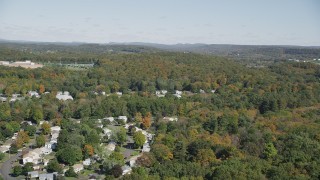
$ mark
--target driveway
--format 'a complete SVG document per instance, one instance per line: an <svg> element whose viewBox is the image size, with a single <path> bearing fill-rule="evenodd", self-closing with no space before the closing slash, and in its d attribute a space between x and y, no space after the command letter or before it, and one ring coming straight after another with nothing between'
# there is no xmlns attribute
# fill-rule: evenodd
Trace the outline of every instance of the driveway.
<svg viewBox="0 0 320 180"><path fill-rule="evenodd" d="M19 158L22 154L22 152L18 152L17 154L13 155L11 155L11 156L8 160L3 163L0 169L0 172L3 178L3 179L8 180L15 180L18 178L10 176L11 171L13 162L14 162L19 159Z"/></svg>

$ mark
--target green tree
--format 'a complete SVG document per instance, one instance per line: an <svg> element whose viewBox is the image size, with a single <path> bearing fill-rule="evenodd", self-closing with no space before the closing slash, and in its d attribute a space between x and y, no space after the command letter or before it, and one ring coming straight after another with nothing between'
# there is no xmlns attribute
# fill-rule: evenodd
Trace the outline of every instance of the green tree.
<svg viewBox="0 0 320 180"><path fill-rule="evenodd" d="M69 165L73 165L74 164L78 161L82 160L83 157L81 148L73 145L70 145L62 149L60 149L57 153L57 157L60 162L65 163Z"/></svg>
<svg viewBox="0 0 320 180"><path fill-rule="evenodd" d="M32 117L33 124L34 123L39 124L40 121L43 120L44 116L43 115L42 109L36 108L33 110Z"/></svg>
<svg viewBox="0 0 320 180"><path fill-rule="evenodd" d="M13 168L13 175L16 176L16 177L21 175L23 171L23 168L19 165L15 166Z"/></svg>
<svg viewBox="0 0 320 180"><path fill-rule="evenodd" d="M55 172L62 173L63 168L62 167L58 162L57 159L53 159L51 160L50 160L47 166L47 171L50 173Z"/></svg>
<svg viewBox="0 0 320 180"><path fill-rule="evenodd" d="M22 174L27 175L28 172L33 171L33 163L29 162L27 163L23 166L22 173Z"/></svg>
<svg viewBox="0 0 320 180"><path fill-rule="evenodd" d="M73 167L72 166L70 167L69 168L65 173L65 176L68 177L77 177L78 176L76 172L75 172Z"/></svg>
<svg viewBox="0 0 320 180"><path fill-rule="evenodd" d="M123 171L122 170L121 166L120 165L116 165L112 167L114 168L111 169L111 174L116 178L117 178L121 176Z"/></svg>
<svg viewBox="0 0 320 180"><path fill-rule="evenodd" d="M160 144L154 144L152 148L153 149L153 153L156 159L160 161L169 160L173 158L173 155L171 151L166 145Z"/></svg>
<svg viewBox="0 0 320 180"><path fill-rule="evenodd" d="M145 135L143 135L141 131L136 132L134 133L133 138L136 148L140 148L145 143L146 139Z"/></svg>
<svg viewBox="0 0 320 180"><path fill-rule="evenodd" d="M36 139L36 145L37 147L41 147L45 145L46 140L44 135L39 135L41 136L37 136Z"/></svg>
<svg viewBox="0 0 320 180"><path fill-rule="evenodd" d="M112 138L118 143L122 146L123 143L126 142L127 138L126 129L122 127L121 127L118 132L116 132L114 137Z"/></svg>
<svg viewBox="0 0 320 180"><path fill-rule="evenodd" d="M267 143L266 142L264 151L263 153L264 157L268 159L276 156L277 154L277 150L274 146L273 143L269 142L271 143Z"/></svg>
<svg viewBox="0 0 320 180"><path fill-rule="evenodd" d="M45 135L49 134L51 129L51 127L49 123L45 122L41 125L42 131L42 133Z"/></svg>
<svg viewBox="0 0 320 180"><path fill-rule="evenodd" d="M27 125L25 129L23 130L27 131L29 136L33 136L36 132L36 130L37 130L35 126L31 125Z"/></svg>

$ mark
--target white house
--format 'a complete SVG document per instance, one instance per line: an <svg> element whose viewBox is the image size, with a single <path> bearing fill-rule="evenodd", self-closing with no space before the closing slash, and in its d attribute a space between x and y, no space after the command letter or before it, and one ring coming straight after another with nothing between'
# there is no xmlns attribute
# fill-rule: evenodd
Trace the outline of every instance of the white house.
<svg viewBox="0 0 320 180"><path fill-rule="evenodd" d="M49 159L43 159L43 162L44 166L47 166L49 162Z"/></svg>
<svg viewBox="0 0 320 180"><path fill-rule="evenodd" d="M58 173L56 172L52 173L44 174L39 174L39 180L52 180L56 179Z"/></svg>
<svg viewBox="0 0 320 180"><path fill-rule="evenodd" d="M176 117L164 117L163 120L170 121L178 121L178 118Z"/></svg>
<svg viewBox="0 0 320 180"><path fill-rule="evenodd" d="M129 159L129 163L130 167L134 167L136 163L136 161L140 156L141 158L142 154L138 154L140 155L133 156Z"/></svg>
<svg viewBox="0 0 320 180"><path fill-rule="evenodd" d="M167 90L159 90L161 91L156 91L156 96L159 97L165 97L166 93L167 95Z"/></svg>
<svg viewBox="0 0 320 180"><path fill-rule="evenodd" d="M118 120L122 120L126 123L128 118L126 117L128 116L120 116L119 115Z"/></svg>
<svg viewBox="0 0 320 180"><path fill-rule="evenodd" d="M115 142L109 142L107 146L106 145L106 149L110 151L111 152L113 152L115 150L116 144Z"/></svg>
<svg viewBox="0 0 320 180"><path fill-rule="evenodd" d="M51 153L52 151L52 149L51 148L43 147L41 148L42 154L47 155Z"/></svg>
<svg viewBox="0 0 320 180"><path fill-rule="evenodd" d="M112 131L111 130L107 128L103 128L103 131L104 135L107 135L109 139L111 137L112 133Z"/></svg>
<svg viewBox="0 0 320 180"><path fill-rule="evenodd" d="M37 171L30 171L32 172L28 172L27 176L29 176L27 177L31 179L32 178L38 178L39 176L39 172Z"/></svg>
<svg viewBox="0 0 320 180"><path fill-rule="evenodd" d="M46 142L44 147L48 148L49 149L55 149L57 144L55 143L57 142L51 141L50 142Z"/></svg>
<svg viewBox="0 0 320 180"><path fill-rule="evenodd" d="M74 165L73 166L74 170L77 174L78 173L84 169L84 168L83 164L76 164Z"/></svg>
<svg viewBox="0 0 320 180"><path fill-rule="evenodd" d="M29 162L34 163L32 164L37 164L41 162L41 157L40 159L41 153L37 151L32 150L34 151L31 151L24 155L23 156L22 161L23 159L23 164L25 164Z"/></svg>
<svg viewBox="0 0 320 180"><path fill-rule="evenodd" d="M203 94L205 93L205 91L201 89L200 90L199 92Z"/></svg>
<svg viewBox="0 0 320 180"><path fill-rule="evenodd" d="M122 96L123 93L121 92L116 92L114 93L120 97L121 96Z"/></svg>
<svg viewBox="0 0 320 180"><path fill-rule="evenodd" d="M83 163L84 166L88 166L91 165L91 160L92 159L88 158L84 160Z"/></svg>
<svg viewBox="0 0 320 180"><path fill-rule="evenodd" d="M114 117L106 117L102 119L105 120L110 120L108 121L112 122L114 121Z"/></svg>
<svg viewBox="0 0 320 180"><path fill-rule="evenodd" d="M38 93L39 92L33 91L29 91L28 94L28 96L33 97L33 96L37 98L41 97L40 96Z"/></svg>
<svg viewBox="0 0 320 180"><path fill-rule="evenodd" d="M1 153L5 153L9 151L10 147L10 145L4 145L0 146L0 151Z"/></svg>
<svg viewBox="0 0 320 180"><path fill-rule="evenodd" d="M122 175L129 174L131 173L132 169L130 166L126 165L124 166L121 167L121 168L123 172Z"/></svg>
<svg viewBox="0 0 320 180"><path fill-rule="evenodd" d="M150 152L151 149L149 143L146 143L143 145L142 152Z"/></svg>
<svg viewBox="0 0 320 180"><path fill-rule="evenodd" d="M68 100L73 100L73 98L69 93L68 91L64 91L62 94L62 92L58 92L56 96L57 99L65 101Z"/></svg>
<svg viewBox="0 0 320 180"><path fill-rule="evenodd" d="M182 91L177 90L176 89L175 94L180 95L182 95Z"/></svg>
<svg viewBox="0 0 320 180"><path fill-rule="evenodd" d="M51 132L54 131L60 131L61 129L61 127L59 126L55 126L51 127Z"/></svg>

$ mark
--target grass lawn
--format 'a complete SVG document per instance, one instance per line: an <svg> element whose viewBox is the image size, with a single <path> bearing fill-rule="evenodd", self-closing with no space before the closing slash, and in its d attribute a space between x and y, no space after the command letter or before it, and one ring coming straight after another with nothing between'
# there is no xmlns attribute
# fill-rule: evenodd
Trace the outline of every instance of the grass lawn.
<svg viewBox="0 0 320 180"><path fill-rule="evenodd" d="M9 158L9 154L8 153L4 153L5 156L4 157L0 162L0 166L1 166L3 162L7 161ZM11 156L11 155L10 154L10 156Z"/></svg>

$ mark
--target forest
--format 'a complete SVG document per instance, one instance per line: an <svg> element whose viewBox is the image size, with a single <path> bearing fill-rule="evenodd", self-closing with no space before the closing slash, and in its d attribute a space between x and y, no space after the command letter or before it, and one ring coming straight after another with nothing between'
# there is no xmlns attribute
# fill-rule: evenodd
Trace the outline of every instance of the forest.
<svg viewBox="0 0 320 180"><path fill-rule="evenodd" d="M99 134L104 130L95 127L96 120L107 117L127 116L130 122L141 123L137 119L148 116L151 122L149 126L142 122L141 127L154 135L150 152L144 153L137 160L137 166L133 168L131 173L119 177L118 166L124 164L124 156L114 153L88 168L105 175L105 179L210 179L320 179L320 65L306 62L293 62L281 61L269 64L263 68L251 68L238 61L219 56L191 53L171 52L138 46L120 46L114 51L88 50L84 52L80 48L75 50L58 50L53 52L34 50L23 50L8 46L0 48L0 59L9 61L26 59L41 63L53 62L80 63L94 63L94 67L86 69L73 69L57 66L44 66L43 68L29 69L0 66L0 94L8 98L17 93L25 97L22 101L0 103L0 141L3 142L21 129L29 133L30 138L34 138L29 126L20 125L24 120L37 124L43 120L61 127L55 158L51 161L51 171L59 169L57 163L72 164L95 154L100 155L101 151L98 144L109 139L99 139ZM58 91L69 91L74 101L60 101L55 98ZM26 94L31 90L39 92L40 98L30 97ZM165 97L159 98L154 94L160 90L167 90ZM67 154L70 148L77 153L72 160L65 158L74 155ZM184 92L181 99L172 95L176 90ZM178 117L178 121L165 121L162 117ZM119 147L123 146L118 136L117 142ZM122 92L122 96L118 97L115 92ZM74 123L75 119L80 120L80 124ZM104 91L108 96L99 95ZM47 134L42 126L43 135Z"/></svg>

